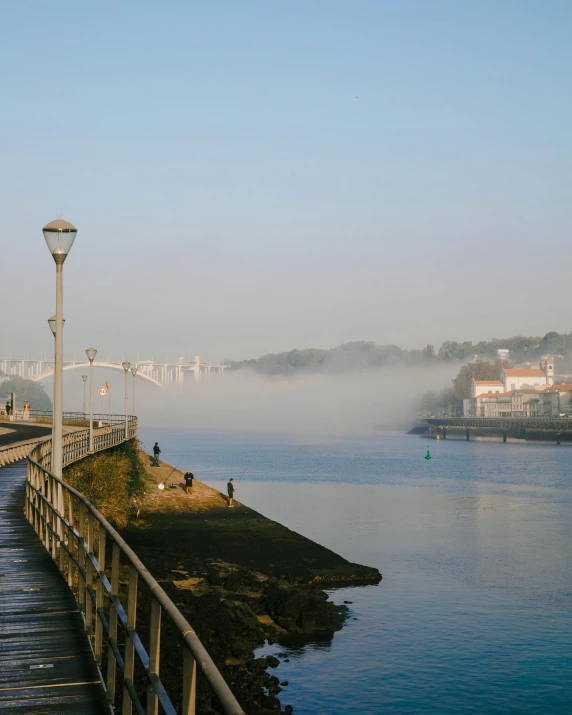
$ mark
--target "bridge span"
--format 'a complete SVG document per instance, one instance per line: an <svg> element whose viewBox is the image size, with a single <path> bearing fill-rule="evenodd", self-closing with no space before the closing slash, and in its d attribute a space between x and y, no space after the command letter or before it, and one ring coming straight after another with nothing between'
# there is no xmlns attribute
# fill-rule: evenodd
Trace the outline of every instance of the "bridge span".
<svg viewBox="0 0 572 715"><path fill-rule="evenodd" d="M184 383L185 379L191 376L195 381L213 374L219 374L229 367L226 363L214 364L201 361L199 356L195 356L193 362L181 357L174 361L139 360L131 364L137 367L137 377L163 388L174 386L181 387ZM0 369L7 375L14 375L37 382L53 376L54 371L54 364L53 359L36 358L14 358L6 357L0 359ZM89 369L89 363L87 359L83 358L79 360L63 360L63 371L81 369L85 371ZM93 362L94 368L109 368L123 371L122 360L111 360L107 359Z"/></svg>

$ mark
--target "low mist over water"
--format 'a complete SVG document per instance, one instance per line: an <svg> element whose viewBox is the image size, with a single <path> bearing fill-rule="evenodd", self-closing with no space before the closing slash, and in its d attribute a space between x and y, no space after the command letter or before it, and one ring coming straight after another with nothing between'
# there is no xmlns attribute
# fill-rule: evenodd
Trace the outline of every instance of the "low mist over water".
<svg viewBox="0 0 572 715"><path fill-rule="evenodd" d="M420 397L426 389L439 389L454 376L457 368L444 365L425 369L389 368L345 374L304 374L291 378L265 378L247 370L214 375L194 382L188 377L182 388L160 390L138 381L137 413L144 423L165 426L246 431L333 434L370 434L374 423L388 430L405 429L418 414Z"/></svg>

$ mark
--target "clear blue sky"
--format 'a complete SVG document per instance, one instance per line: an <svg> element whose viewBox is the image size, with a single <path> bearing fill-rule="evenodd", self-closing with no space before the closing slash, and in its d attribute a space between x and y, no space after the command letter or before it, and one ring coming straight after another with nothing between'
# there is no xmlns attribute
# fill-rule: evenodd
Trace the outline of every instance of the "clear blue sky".
<svg viewBox="0 0 572 715"><path fill-rule="evenodd" d="M565 1L351 0L167 2L22 2L3 3L1 44L0 193L5 236L1 243L3 311L1 348L50 352L52 339L44 320L53 312L54 270L40 228L59 213L81 229L65 268L66 352L70 356L92 342L109 356L194 355L216 358L247 357L294 347L326 347L357 338L414 346L434 342L570 329L572 127L572 3Z"/></svg>

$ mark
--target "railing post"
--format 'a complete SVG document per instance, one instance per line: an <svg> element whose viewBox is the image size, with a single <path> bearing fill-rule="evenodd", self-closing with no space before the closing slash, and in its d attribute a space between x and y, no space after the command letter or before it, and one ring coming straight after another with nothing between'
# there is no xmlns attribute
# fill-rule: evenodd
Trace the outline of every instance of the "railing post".
<svg viewBox="0 0 572 715"><path fill-rule="evenodd" d="M106 538L106 530L100 525L98 533L99 538L98 559L97 589L96 594L95 634L95 652L96 662L101 666L102 656L102 649L103 627L101 619L104 603L104 590L102 578L105 576L105 560Z"/></svg>
<svg viewBox="0 0 572 715"><path fill-rule="evenodd" d="M195 715L196 693L196 661L186 644L183 644L183 702L182 715Z"/></svg>
<svg viewBox="0 0 572 715"><path fill-rule="evenodd" d="M57 493L56 482L54 478L50 478L50 503L51 507L50 511L52 519L51 546L51 552L53 560L56 561L57 555L57 544L58 526L57 497Z"/></svg>
<svg viewBox="0 0 572 715"><path fill-rule="evenodd" d="M85 522L85 505L80 500L79 509L79 518L78 531L79 535L78 544L78 561L79 565L78 574L78 599L80 608L85 616L86 590L87 580L82 573L82 569L85 573L86 560L84 546Z"/></svg>
<svg viewBox="0 0 572 715"><path fill-rule="evenodd" d="M117 630L118 618L117 611L113 602L113 597L117 597L119 593L120 551L120 548L114 540L112 548L112 560L110 604L109 627L109 644L108 655L107 678L107 700L112 706L115 700L116 658L110 643L117 644Z"/></svg>
<svg viewBox="0 0 572 715"><path fill-rule="evenodd" d="M88 526L87 541L86 574L85 613L87 633L90 638L93 634L93 603L89 589L93 590L93 565L90 557L93 556L94 534L94 518L90 511L87 515Z"/></svg>
<svg viewBox="0 0 572 715"><path fill-rule="evenodd" d="M65 495L62 483L58 483L58 513L59 531L58 529L59 563L60 571L64 576L65 572L65 550L63 546L65 533L64 519L65 513Z"/></svg>
<svg viewBox="0 0 572 715"><path fill-rule="evenodd" d="M152 594L151 608L150 631L149 662L149 672L158 676L160 668L160 644L162 607ZM158 698L152 685L148 683L147 690L147 715L158 715Z"/></svg>
<svg viewBox="0 0 572 715"><path fill-rule="evenodd" d="M127 688L126 681L133 682L134 668L134 645L131 634L135 631L136 623L137 594L138 586L138 572L133 566L129 566L129 573L128 599L127 612L127 627L125 637L124 679L122 710L122 715L132 715L132 703L130 695Z"/></svg>
<svg viewBox="0 0 572 715"><path fill-rule="evenodd" d="M71 556L74 556L75 549L74 532L73 534L74 523L73 496L71 492L68 492L69 503L68 506L68 519L69 525L67 529L68 559L68 586L73 592L75 564Z"/></svg>

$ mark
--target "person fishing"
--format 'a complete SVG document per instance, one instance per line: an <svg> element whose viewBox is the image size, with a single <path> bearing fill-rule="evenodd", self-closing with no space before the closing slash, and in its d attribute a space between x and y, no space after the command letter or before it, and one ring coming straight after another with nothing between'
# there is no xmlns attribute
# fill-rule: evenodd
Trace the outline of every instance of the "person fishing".
<svg viewBox="0 0 572 715"><path fill-rule="evenodd" d="M235 488L233 482L233 478L230 478L229 482L227 484L228 499L228 503L229 507L233 507L234 494Z"/></svg>
<svg viewBox="0 0 572 715"><path fill-rule="evenodd" d="M159 457L161 450L157 442L156 441L153 447L153 466L158 467L160 466Z"/></svg>
<svg viewBox="0 0 572 715"><path fill-rule="evenodd" d="M194 475L188 469L187 471L184 475L185 485L185 492L190 495L192 492L193 483Z"/></svg>

